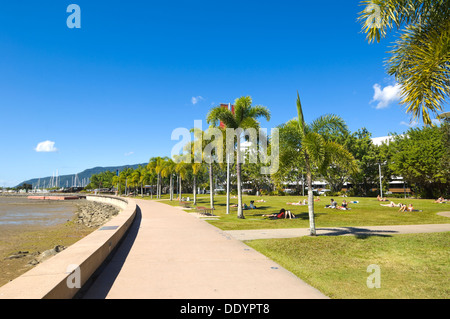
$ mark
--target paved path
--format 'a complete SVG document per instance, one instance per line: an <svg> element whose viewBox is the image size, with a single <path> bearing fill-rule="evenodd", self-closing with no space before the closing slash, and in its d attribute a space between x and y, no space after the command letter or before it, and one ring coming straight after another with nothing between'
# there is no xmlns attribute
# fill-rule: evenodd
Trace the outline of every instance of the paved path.
<svg viewBox="0 0 450 319"><path fill-rule="evenodd" d="M137 299L141 298L156 299L282 299L327 298L316 289L308 285L290 272L240 241L202 220L174 207L152 201L136 200L141 210L131 228L129 233L109 263L85 294L83 298Z"/></svg>
<svg viewBox="0 0 450 319"><path fill-rule="evenodd" d="M362 236L360 237L371 236L391 236L396 234L419 233L442 232L450 231L450 224L430 224L426 225L410 225L388 226L377 226L345 227L316 228L317 235L326 235L330 236L347 235ZM269 229L247 230L243 230L223 231L227 234L241 241L258 239L281 238L288 238L305 236L309 235L309 229L305 228L292 228L288 229Z"/></svg>

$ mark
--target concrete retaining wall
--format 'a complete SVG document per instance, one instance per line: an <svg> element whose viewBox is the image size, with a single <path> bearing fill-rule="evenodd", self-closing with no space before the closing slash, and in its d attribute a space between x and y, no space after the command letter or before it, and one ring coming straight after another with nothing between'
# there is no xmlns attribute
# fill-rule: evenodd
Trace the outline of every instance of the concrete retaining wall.
<svg viewBox="0 0 450 319"><path fill-rule="evenodd" d="M0 288L0 299L68 299L73 298L80 289L101 265L116 246L122 238L132 223L136 215L137 206L134 200L130 199L125 199L109 196L92 196L88 195L86 199L110 204L121 207L122 211L116 216L100 228L63 251L10 282Z"/></svg>

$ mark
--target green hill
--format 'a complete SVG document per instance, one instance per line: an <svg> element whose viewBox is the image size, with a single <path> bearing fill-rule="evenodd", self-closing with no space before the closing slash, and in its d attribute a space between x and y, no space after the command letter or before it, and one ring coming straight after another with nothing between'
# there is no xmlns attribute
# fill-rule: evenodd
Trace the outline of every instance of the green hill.
<svg viewBox="0 0 450 319"><path fill-rule="evenodd" d="M87 183L88 180L92 175L107 171L111 171L115 172L117 170L121 171L130 167L134 169L138 168L140 166L138 165L145 166L148 164L146 163L141 163L143 164L126 165L121 166L101 167L96 167L88 169L76 174L58 176L58 187L63 187L82 186L83 182ZM34 187L46 188L50 186L52 182L52 178L54 180L56 179L49 176L48 177L34 178L20 183L16 186L20 186L25 183L30 184Z"/></svg>

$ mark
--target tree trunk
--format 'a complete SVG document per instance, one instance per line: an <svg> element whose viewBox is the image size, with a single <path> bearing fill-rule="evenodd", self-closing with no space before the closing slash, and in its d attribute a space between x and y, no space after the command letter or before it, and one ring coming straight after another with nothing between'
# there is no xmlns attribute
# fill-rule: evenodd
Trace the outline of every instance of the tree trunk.
<svg viewBox="0 0 450 319"><path fill-rule="evenodd" d="M182 178L180 174L179 181L179 200L181 203L182 199Z"/></svg>
<svg viewBox="0 0 450 319"><path fill-rule="evenodd" d="M315 220L314 213L314 200L312 182L312 177L308 155L305 155L305 159L308 189L308 209L310 225L310 235L312 236L316 236Z"/></svg>
<svg viewBox="0 0 450 319"><path fill-rule="evenodd" d="M158 200L160 197L160 174L158 174L157 187L157 192L156 196Z"/></svg>
<svg viewBox="0 0 450 319"><path fill-rule="evenodd" d="M240 145L240 136L238 136L237 139L237 162L236 166L237 174L237 182L238 202L238 210L237 217L243 219L245 218L243 212L242 194L241 175L241 165L240 160L241 162Z"/></svg>
<svg viewBox="0 0 450 319"><path fill-rule="evenodd" d="M170 177L170 201L174 200L173 199L173 177L171 172Z"/></svg>
<svg viewBox="0 0 450 319"><path fill-rule="evenodd" d="M196 175L194 175L193 178L193 203L194 207L196 204Z"/></svg>
<svg viewBox="0 0 450 319"><path fill-rule="evenodd" d="M210 190L210 205L211 209L214 209L214 202L213 185L213 167L211 162L209 165L209 172Z"/></svg>

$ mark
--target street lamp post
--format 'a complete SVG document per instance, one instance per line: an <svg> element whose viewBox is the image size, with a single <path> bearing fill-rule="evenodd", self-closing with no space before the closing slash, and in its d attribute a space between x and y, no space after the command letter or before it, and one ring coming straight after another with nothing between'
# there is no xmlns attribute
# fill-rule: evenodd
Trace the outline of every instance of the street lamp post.
<svg viewBox="0 0 450 319"><path fill-rule="evenodd" d="M382 186L382 182L381 169L381 163L377 163L379 164L379 172L380 188L380 197L383 198Z"/></svg>

